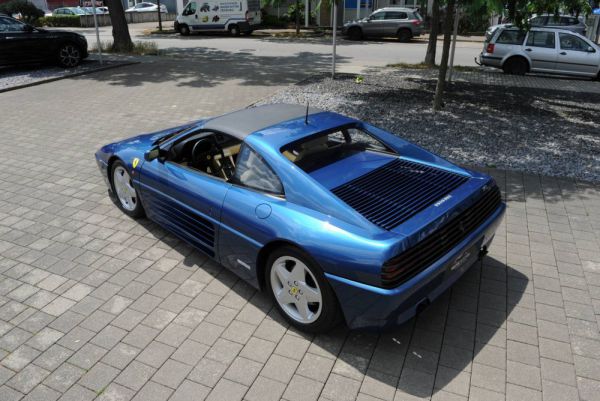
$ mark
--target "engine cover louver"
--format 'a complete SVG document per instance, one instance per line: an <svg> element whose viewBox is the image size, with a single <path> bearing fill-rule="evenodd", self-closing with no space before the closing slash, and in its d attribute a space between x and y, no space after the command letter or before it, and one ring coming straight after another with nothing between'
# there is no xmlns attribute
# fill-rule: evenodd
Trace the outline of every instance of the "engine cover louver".
<svg viewBox="0 0 600 401"><path fill-rule="evenodd" d="M438 201L469 179L458 174L406 160L396 159L364 175L333 189L332 192L370 221L383 229L390 230L407 220L425 208Z"/></svg>

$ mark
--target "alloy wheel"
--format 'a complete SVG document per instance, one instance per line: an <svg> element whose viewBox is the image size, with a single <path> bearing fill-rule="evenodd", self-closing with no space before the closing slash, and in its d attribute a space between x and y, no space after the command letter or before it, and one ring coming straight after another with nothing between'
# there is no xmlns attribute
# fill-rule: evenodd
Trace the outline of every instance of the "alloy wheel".
<svg viewBox="0 0 600 401"><path fill-rule="evenodd" d="M74 67L78 65L81 57L79 49L75 45L67 44L62 47L59 52L59 58L62 65L68 67Z"/></svg>
<svg viewBox="0 0 600 401"><path fill-rule="evenodd" d="M131 178L127 171L121 166L115 167L113 178L113 182L117 197L122 207L128 211L134 211L137 205L138 200L136 192L133 186Z"/></svg>
<svg viewBox="0 0 600 401"><path fill-rule="evenodd" d="M291 256L282 256L275 260L271 269L270 278L272 289L276 300L285 313L292 319L303 324L309 324L315 322L319 317L323 309L323 299L321 290L315 277L308 267L300 260Z"/></svg>

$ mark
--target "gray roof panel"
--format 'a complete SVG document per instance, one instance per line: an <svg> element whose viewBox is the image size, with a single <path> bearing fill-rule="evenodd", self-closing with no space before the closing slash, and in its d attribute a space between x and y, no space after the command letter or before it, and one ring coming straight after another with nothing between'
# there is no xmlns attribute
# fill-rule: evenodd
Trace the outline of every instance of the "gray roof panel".
<svg viewBox="0 0 600 401"><path fill-rule="evenodd" d="M244 109L223 115L209 120L201 128L223 132L242 140L249 135L260 130L276 125L283 122L306 116L306 106L297 104L287 104L279 103L277 104L271 104ZM320 109L309 107L309 115L315 114L325 111Z"/></svg>

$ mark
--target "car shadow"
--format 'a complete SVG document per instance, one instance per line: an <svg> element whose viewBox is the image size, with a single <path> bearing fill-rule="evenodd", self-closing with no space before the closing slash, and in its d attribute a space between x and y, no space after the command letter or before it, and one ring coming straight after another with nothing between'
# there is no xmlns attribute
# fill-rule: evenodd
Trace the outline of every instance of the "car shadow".
<svg viewBox="0 0 600 401"><path fill-rule="evenodd" d="M280 316L268 294L257 290L225 268L219 265L149 220L141 219L138 223L154 236L183 256L183 265L192 272L199 269L213 278L210 282L219 286L221 293L235 297L240 305L248 302L257 321L268 320L273 332L284 332L304 340L309 353L328 361L331 369L327 376L323 376L319 381L353 379L365 386L379 389L382 399L403 399L402 394L418 397L429 397L441 390L460 391L456 383L463 383L466 376L470 374L474 362L481 358L484 365L505 364L505 355L495 362L490 356L496 351L505 352L507 324L513 310L532 292L525 268L503 262L504 239L500 238L497 256L492 245L492 254L473 265L457 282L416 317L397 327L383 330L349 330L343 323L327 334L313 335L301 332L292 327ZM328 389L324 387L321 394L327 398Z"/></svg>

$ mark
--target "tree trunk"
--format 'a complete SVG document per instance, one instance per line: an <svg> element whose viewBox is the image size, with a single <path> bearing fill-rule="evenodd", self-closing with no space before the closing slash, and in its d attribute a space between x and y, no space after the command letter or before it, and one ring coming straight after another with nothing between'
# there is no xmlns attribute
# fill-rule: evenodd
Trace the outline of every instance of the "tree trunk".
<svg viewBox="0 0 600 401"><path fill-rule="evenodd" d="M444 91L445 89L447 68L448 66L449 51L452 33L452 29L456 0L448 0L444 25L444 36L442 56L441 60L433 105L433 110L437 111L442 108Z"/></svg>
<svg viewBox="0 0 600 401"><path fill-rule="evenodd" d="M300 32L300 4L299 0L296 0L296 10L295 14L296 34L298 36Z"/></svg>
<svg viewBox="0 0 600 401"><path fill-rule="evenodd" d="M118 52L128 52L132 50L133 44L130 36L123 6L120 0L106 0L106 4L108 7L112 26L113 40L112 50Z"/></svg>
<svg viewBox="0 0 600 401"><path fill-rule="evenodd" d="M439 0L433 0L432 7L432 14L429 38L428 45L425 58L424 63L429 66L435 66L435 60L437 43L437 39L439 32L439 25L440 15Z"/></svg>

